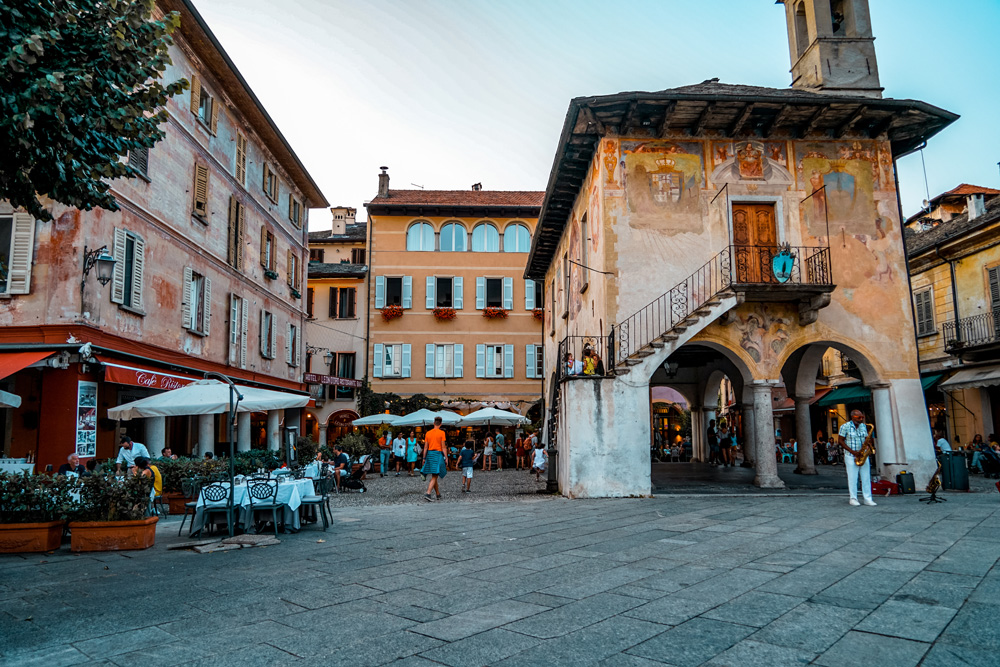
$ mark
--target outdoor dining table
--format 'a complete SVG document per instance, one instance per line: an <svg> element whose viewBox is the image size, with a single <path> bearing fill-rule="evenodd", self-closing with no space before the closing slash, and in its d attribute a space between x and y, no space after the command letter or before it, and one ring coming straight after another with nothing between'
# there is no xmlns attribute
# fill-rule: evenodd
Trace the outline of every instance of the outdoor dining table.
<svg viewBox="0 0 1000 667"><path fill-rule="evenodd" d="M313 479L286 479L277 484L277 503L283 506L282 513L282 521L286 529L299 530L301 526L298 511L303 497L314 494ZM234 507L238 513L236 524L248 530L254 521L250 511L250 501L247 482L236 483L233 496ZM205 526L206 508L217 509L226 507L226 502L206 502L203 491L198 498L190 535L197 535ZM274 484L274 479L266 480Z"/></svg>

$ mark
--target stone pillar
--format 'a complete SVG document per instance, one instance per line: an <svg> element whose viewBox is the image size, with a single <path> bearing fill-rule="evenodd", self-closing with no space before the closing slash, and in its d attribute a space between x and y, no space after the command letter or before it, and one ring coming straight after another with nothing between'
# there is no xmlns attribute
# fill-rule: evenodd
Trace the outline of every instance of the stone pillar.
<svg viewBox="0 0 1000 667"><path fill-rule="evenodd" d="M794 398L795 406L795 417L796 437L798 444L798 464L796 470L798 474L814 475L818 474L815 465L812 447L812 430L809 410L811 398L803 398L798 397Z"/></svg>
<svg viewBox="0 0 1000 667"><path fill-rule="evenodd" d="M328 424L327 423L320 423L318 427L319 435L318 442L321 448L327 444Z"/></svg>
<svg viewBox="0 0 1000 667"><path fill-rule="evenodd" d="M278 451L280 447L280 423L282 414L282 410L271 410L267 412L267 441L266 446L269 451Z"/></svg>
<svg viewBox="0 0 1000 667"><path fill-rule="evenodd" d="M150 453L151 457L155 458L160 456L165 445L165 417L150 417L145 420L145 444Z"/></svg>
<svg viewBox="0 0 1000 667"><path fill-rule="evenodd" d="M249 451L251 447L251 415L249 412L237 413L237 434L236 451Z"/></svg>
<svg viewBox="0 0 1000 667"><path fill-rule="evenodd" d="M756 458L756 447L757 439L753 405L743 406L743 441L741 444L743 448L744 460L740 467L752 467Z"/></svg>
<svg viewBox="0 0 1000 667"><path fill-rule="evenodd" d="M703 462L707 460L707 444L705 441L705 433L706 425L703 418L704 414L702 408L694 407L691 410L692 447L692 457L691 462Z"/></svg>
<svg viewBox="0 0 1000 667"><path fill-rule="evenodd" d="M896 452L894 425L890 388L888 384L872 385L872 393L874 409L875 436L877 455L877 461L880 471L886 471L885 466L899 463ZM883 476L889 473L882 472Z"/></svg>
<svg viewBox="0 0 1000 667"><path fill-rule="evenodd" d="M756 468L756 475L753 483L762 488L784 488L784 484L777 473L777 466L774 451L774 430L771 386L767 383L754 383L752 387L754 402L754 420L757 443L755 460Z"/></svg>
<svg viewBox="0 0 1000 667"><path fill-rule="evenodd" d="M203 458L205 453L210 451L214 453L215 445L215 414L208 414L206 415L199 415L198 428L198 450L196 453L199 458Z"/></svg>

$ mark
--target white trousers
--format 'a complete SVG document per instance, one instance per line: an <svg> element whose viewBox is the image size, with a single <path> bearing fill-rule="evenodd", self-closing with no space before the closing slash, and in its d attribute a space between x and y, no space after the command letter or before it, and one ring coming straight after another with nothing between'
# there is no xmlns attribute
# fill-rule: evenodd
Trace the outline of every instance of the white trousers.
<svg viewBox="0 0 1000 667"><path fill-rule="evenodd" d="M850 497L857 500L858 479L860 474L863 497L866 500L872 500L871 484L870 465L870 461L865 461L864 465L858 466L855 462L854 457L850 454L845 452L844 457L844 461L847 475Z"/></svg>

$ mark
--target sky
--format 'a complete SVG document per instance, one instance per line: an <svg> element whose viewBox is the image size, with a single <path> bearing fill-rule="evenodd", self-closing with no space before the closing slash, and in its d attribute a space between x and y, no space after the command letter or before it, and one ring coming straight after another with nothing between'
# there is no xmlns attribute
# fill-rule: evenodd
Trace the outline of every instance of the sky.
<svg viewBox="0 0 1000 667"><path fill-rule="evenodd" d="M392 189L466 189L476 182L491 190L544 190L570 98L630 91L656 91L718 78L723 82L787 88L791 76L783 7L770 0L619 0L615 3L577 0L194 0L196 6L332 205L356 206L364 219L364 203L376 196L379 167L388 165ZM881 82L886 97L919 99L962 115L958 121L930 141L923 155L931 197L964 182L1000 189L1000 84L995 30L1000 26L1000 0L870 0ZM927 194L920 153L900 159L899 176L904 215L916 213ZM321 229L330 225L330 213L312 210L310 228Z"/></svg>

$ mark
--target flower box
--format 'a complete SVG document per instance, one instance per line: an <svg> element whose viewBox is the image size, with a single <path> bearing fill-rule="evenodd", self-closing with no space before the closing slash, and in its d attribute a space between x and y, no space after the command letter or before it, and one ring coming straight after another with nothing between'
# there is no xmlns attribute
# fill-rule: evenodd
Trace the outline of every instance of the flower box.
<svg viewBox="0 0 1000 667"><path fill-rule="evenodd" d="M273 270L265 270L264 275L265 278L271 280L277 279L279 276L278 272Z"/></svg>
<svg viewBox="0 0 1000 667"><path fill-rule="evenodd" d="M533 316L536 320L543 321L544 319L544 309L540 308L536 308L531 311Z"/></svg>
<svg viewBox="0 0 1000 667"><path fill-rule="evenodd" d="M301 293L297 290L293 288L292 290L291 288L291 296L295 299L300 299L301 297Z"/></svg>
<svg viewBox="0 0 1000 667"><path fill-rule="evenodd" d="M0 524L0 553L24 553L53 551L60 547L65 522L59 520L40 523L30 523Z"/></svg>
<svg viewBox="0 0 1000 667"><path fill-rule="evenodd" d="M403 309L397 305L389 305L380 310L382 318L385 322L389 322L395 319L403 317Z"/></svg>
<svg viewBox="0 0 1000 667"><path fill-rule="evenodd" d="M447 321L454 320L457 314L454 308L441 307L441 308L433 308L433 314L436 319L440 321Z"/></svg>
<svg viewBox="0 0 1000 667"><path fill-rule="evenodd" d="M506 319L508 315L508 311L499 307L487 307L483 309L483 317L489 319Z"/></svg>
<svg viewBox="0 0 1000 667"><path fill-rule="evenodd" d="M147 549L154 545L156 528L158 517L153 516L145 519L129 521L103 521L69 522L71 533L71 552L81 552L133 550Z"/></svg>

